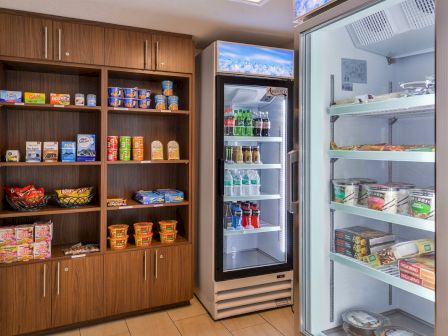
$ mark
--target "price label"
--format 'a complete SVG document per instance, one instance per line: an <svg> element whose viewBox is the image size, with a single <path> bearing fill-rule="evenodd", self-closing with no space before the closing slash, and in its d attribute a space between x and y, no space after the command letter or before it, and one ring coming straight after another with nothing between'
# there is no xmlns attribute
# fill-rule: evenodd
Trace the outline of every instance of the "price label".
<svg viewBox="0 0 448 336"><path fill-rule="evenodd" d="M15 102L14 105L17 105L22 106L26 104L22 102L21 102Z"/></svg>
<svg viewBox="0 0 448 336"><path fill-rule="evenodd" d="M114 107L114 110L121 110L125 111L129 110L129 108L119 107Z"/></svg>
<svg viewBox="0 0 448 336"><path fill-rule="evenodd" d="M171 110L165 110L167 109L163 110L162 108L161 112L171 112Z"/></svg>
<svg viewBox="0 0 448 336"><path fill-rule="evenodd" d="M142 164L148 164L152 162L153 161L147 160L145 161L141 161Z"/></svg>
<svg viewBox="0 0 448 336"><path fill-rule="evenodd" d="M132 206L120 206L119 208L120 210L125 209L131 209L134 207Z"/></svg>
<svg viewBox="0 0 448 336"><path fill-rule="evenodd" d="M52 106L55 106L53 107L62 108L66 106L61 104L56 104Z"/></svg>
<svg viewBox="0 0 448 336"><path fill-rule="evenodd" d="M74 255L71 257L72 259L86 257L86 254L81 254L77 255Z"/></svg>

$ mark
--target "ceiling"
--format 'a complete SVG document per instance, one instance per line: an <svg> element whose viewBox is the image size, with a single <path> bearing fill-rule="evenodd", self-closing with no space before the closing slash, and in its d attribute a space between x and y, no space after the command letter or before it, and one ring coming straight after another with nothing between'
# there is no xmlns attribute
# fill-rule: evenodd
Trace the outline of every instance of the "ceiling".
<svg viewBox="0 0 448 336"><path fill-rule="evenodd" d="M279 47L291 47L293 36L293 19L292 0L271 0L262 6L250 5L227 0L19 0L0 0L0 7L62 16L160 30L193 35L198 48L204 48L211 42L217 39Z"/></svg>

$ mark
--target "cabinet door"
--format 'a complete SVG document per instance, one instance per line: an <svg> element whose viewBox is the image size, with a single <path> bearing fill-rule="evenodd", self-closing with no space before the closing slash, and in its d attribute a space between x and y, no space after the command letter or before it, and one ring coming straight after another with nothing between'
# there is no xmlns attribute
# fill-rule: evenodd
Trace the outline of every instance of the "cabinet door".
<svg viewBox="0 0 448 336"><path fill-rule="evenodd" d="M122 252L109 254L104 257L105 290L104 295L104 304L106 316L113 315L145 309L149 307L149 287L150 281L149 276L150 266L149 257L150 251L142 251Z"/></svg>
<svg viewBox="0 0 448 336"><path fill-rule="evenodd" d="M91 25L55 21L53 22L54 40L54 59L58 61L78 63L102 65L104 64L104 28Z"/></svg>
<svg viewBox="0 0 448 336"><path fill-rule="evenodd" d="M154 35L153 40L155 48L154 54L155 64L154 70L186 73L192 73L194 68L193 66L194 56L193 44L192 39L166 35Z"/></svg>
<svg viewBox="0 0 448 336"><path fill-rule="evenodd" d="M191 245L183 245L179 246L171 246L153 249L151 252L152 260L152 277L150 300L151 298L151 307L155 307L188 301L192 298L192 260Z"/></svg>
<svg viewBox="0 0 448 336"><path fill-rule="evenodd" d="M15 319L13 306L14 302L15 280L15 268L13 265L12 267L2 266L0 269L0 336L9 336L14 334L14 328L20 321Z"/></svg>
<svg viewBox="0 0 448 336"><path fill-rule="evenodd" d="M103 316L103 288L104 284L103 271L103 256L89 256L87 257L56 261L52 262L52 326L55 327L99 318Z"/></svg>
<svg viewBox="0 0 448 336"><path fill-rule="evenodd" d="M12 14L0 13L0 55L21 57L39 59L52 59L52 21L47 19Z"/></svg>
<svg viewBox="0 0 448 336"><path fill-rule="evenodd" d="M105 65L128 68L145 69L151 69L151 47L152 35L145 33L119 29L107 28L105 31Z"/></svg>
<svg viewBox="0 0 448 336"><path fill-rule="evenodd" d="M16 321L14 328L14 334L22 334L47 329L51 327L51 290L50 263L35 263L35 264L15 266L15 270L14 311L14 321Z"/></svg>

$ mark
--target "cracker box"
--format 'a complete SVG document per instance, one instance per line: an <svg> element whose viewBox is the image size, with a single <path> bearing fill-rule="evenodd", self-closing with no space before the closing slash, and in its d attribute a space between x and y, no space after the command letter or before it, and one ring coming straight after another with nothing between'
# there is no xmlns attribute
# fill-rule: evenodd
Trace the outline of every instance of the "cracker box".
<svg viewBox="0 0 448 336"><path fill-rule="evenodd" d="M17 260L17 247L14 245L6 245L8 246L4 246L0 247L0 263L9 263L16 262Z"/></svg>
<svg viewBox="0 0 448 336"><path fill-rule="evenodd" d="M25 103L44 104L46 103L46 97L45 93L41 93L25 92L24 95Z"/></svg>
<svg viewBox="0 0 448 336"><path fill-rule="evenodd" d="M16 244L19 245L27 244L31 244L33 243L34 233L34 226L32 225L19 225L14 227L15 231Z"/></svg>
<svg viewBox="0 0 448 336"><path fill-rule="evenodd" d="M33 244L25 244L21 245L17 245L17 261L28 261L33 259Z"/></svg>
<svg viewBox="0 0 448 336"><path fill-rule="evenodd" d="M40 242L35 242L33 245L33 255L34 259L47 259L51 258L51 242L47 241L42 241Z"/></svg>
<svg viewBox="0 0 448 336"><path fill-rule="evenodd" d="M46 241L50 241L52 240L53 228L53 223L50 221L46 222L36 222L34 225L34 241L37 242Z"/></svg>
<svg viewBox="0 0 448 336"><path fill-rule="evenodd" d="M173 189L157 189L156 191L161 194L164 195L165 201L165 203L170 203L183 202L184 200L184 193L181 191Z"/></svg>
<svg viewBox="0 0 448 336"><path fill-rule="evenodd" d="M21 103L22 101L22 92L18 91L14 91L0 90L0 102L4 102Z"/></svg>
<svg viewBox="0 0 448 336"><path fill-rule="evenodd" d="M76 142L72 141L62 141L61 144L61 161L64 162L75 162L76 160Z"/></svg>
<svg viewBox="0 0 448 336"><path fill-rule="evenodd" d="M409 258L399 260L399 266L400 272L404 272L409 274L419 279L426 281L430 283L435 283L435 253L430 253L419 257Z"/></svg>
<svg viewBox="0 0 448 336"><path fill-rule="evenodd" d="M50 104L55 105L70 105L70 95L68 94L64 94L50 93Z"/></svg>
<svg viewBox="0 0 448 336"><path fill-rule="evenodd" d="M43 145L43 161L46 162L57 162L58 160L58 142L44 142Z"/></svg>
<svg viewBox="0 0 448 336"><path fill-rule="evenodd" d="M411 274L406 272L400 271L400 278L409 282L411 282L420 286L434 290L435 290L435 282L431 282L426 280L423 280Z"/></svg>
<svg viewBox="0 0 448 336"><path fill-rule="evenodd" d="M15 232L14 227L0 227L0 246L15 245L16 241L15 236Z"/></svg>
<svg viewBox="0 0 448 336"><path fill-rule="evenodd" d="M40 162L42 157L42 143L37 141L27 141L26 144L26 162Z"/></svg>
<svg viewBox="0 0 448 336"><path fill-rule="evenodd" d="M95 135L93 134L78 134L77 137L77 161L95 161L96 159L96 152Z"/></svg>
<svg viewBox="0 0 448 336"><path fill-rule="evenodd" d="M5 156L6 162L19 162L20 160L20 151L18 150L7 150Z"/></svg>

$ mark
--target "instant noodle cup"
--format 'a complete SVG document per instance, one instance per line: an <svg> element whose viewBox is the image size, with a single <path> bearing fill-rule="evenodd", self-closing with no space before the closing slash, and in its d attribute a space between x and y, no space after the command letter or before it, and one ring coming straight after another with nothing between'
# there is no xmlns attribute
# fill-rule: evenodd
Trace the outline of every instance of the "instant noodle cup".
<svg viewBox="0 0 448 336"><path fill-rule="evenodd" d="M136 222L138 223L134 223L134 231L136 235L145 235L152 234L152 230L153 224L152 222Z"/></svg>
<svg viewBox="0 0 448 336"><path fill-rule="evenodd" d="M123 101L123 106L127 108L135 108L137 105L137 100L132 98L124 98Z"/></svg>
<svg viewBox="0 0 448 336"><path fill-rule="evenodd" d="M138 89L138 99L142 100L149 99L150 97L150 95L151 91L146 89Z"/></svg>
<svg viewBox="0 0 448 336"><path fill-rule="evenodd" d="M115 238L111 237L108 238L110 246L110 248L114 250L118 250L125 249L127 246L128 239L128 235L123 236L125 237L119 237Z"/></svg>
<svg viewBox="0 0 448 336"><path fill-rule="evenodd" d="M137 89L135 88L123 88L123 94L124 98L137 99Z"/></svg>
<svg viewBox="0 0 448 336"><path fill-rule="evenodd" d="M150 107L150 103L151 101L152 100L144 98L146 99L138 99L138 108L145 109L149 109Z"/></svg>
<svg viewBox="0 0 448 336"><path fill-rule="evenodd" d="M374 184L367 186L368 192L368 208L389 213L397 213L398 198L398 194L399 188L386 185Z"/></svg>
<svg viewBox="0 0 448 336"><path fill-rule="evenodd" d="M177 221L175 220L161 220L163 221L159 221L159 223L160 231L165 233L168 232L172 232L176 231Z"/></svg>
<svg viewBox="0 0 448 336"><path fill-rule="evenodd" d="M110 161L117 161L118 159L118 149L108 149L107 152L107 160Z"/></svg>
<svg viewBox="0 0 448 336"><path fill-rule="evenodd" d="M151 234L141 235L134 235L135 243L136 246L139 247L146 247L150 246L152 241L153 233L149 233Z"/></svg>
<svg viewBox="0 0 448 336"><path fill-rule="evenodd" d="M176 239L177 233L177 231L172 231L170 232L159 232L160 236L161 243L164 244L174 243Z"/></svg>
<svg viewBox="0 0 448 336"><path fill-rule="evenodd" d="M111 97L116 97L120 98L122 95L122 89L119 87L108 87L108 96Z"/></svg>
<svg viewBox="0 0 448 336"><path fill-rule="evenodd" d="M122 102L121 98L115 97L109 97L108 100L108 106L111 107L120 107Z"/></svg>
<svg viewBox="0 0 448 336"><path fill-rule="evenodd" d="M144 137L142 136L133 136L132 139L132 148L135 149L143 149L144 147Z"/></svg>
<svg viewBox="0 0 448 336"><path fill-rule="evenodd" d="M107 148L110 149L118 149L118 141L119 137L117 136L108 136L107 139Z"/></svg>
<svg viewBox="0 0 448 336"><path fill-rule="evenodd" d="M170 96L173 95L173 82L168 80L164 80L163 82L162 80L162 94L166 96Z"/></svg>
<svg viewBox="0 0 448 336"><path fill-rule="evenodd" d="M178 96L171 95L170 97L169 95L167 99L168 103L168 109L172 111L177 111L178 109L179 104L179 100Z"/></svg>
<svg viewBox="0 0 448 336"><path fill-rule="evenodd" d="M131 149L132 138L129 136L120 136L119 141L119 148L127 149Z"/></svg>
<svg viewBox="0 0 448 336"><path fill-rule="evenodd" d="M132 160L135 161L143 161L144 157L144 149L133 149L132 152Z"/></svg>
<svg viewBox="0 0 448 336"><path fill-rule="evenodd" d="M410 191L409 198L409 212L411 216L415 217L435 221L435 191L431 189L415 189Z"/></svg>
<svg viewBox="0 0 448 336"><path fill-rule="evenodd" d="M119 151L119 160L122 161L130 161L131 159L131 149L120 148Z"/></svg>
<svg viewBox="0 0 448 336"><path fill-rule="evenodd" d="M334 202L349 205L354 205L358 202L359 185L359 181L354 181L341 179L337 179L332 181L334 190Z"/></svg>
<svg viewBox="0 0 448 336"><path fill-rule="evenodd" d="M157 95L154 97L155 103L155 109L160 110L165 110L166 108L167 100L166 96L162 95Z"/></svg>
<svg viewBox="0 0 448 336"><path fill-rule="evenodd" d="M118 238L127 237L128 228L129 226L125 224L114 224L116 225L112 225L108 226L109 233L111 238Z"/></svg>

